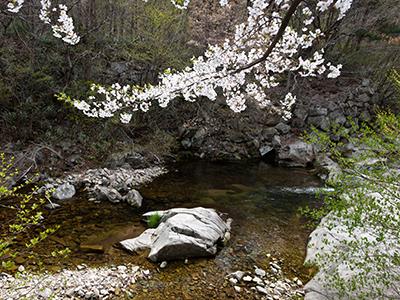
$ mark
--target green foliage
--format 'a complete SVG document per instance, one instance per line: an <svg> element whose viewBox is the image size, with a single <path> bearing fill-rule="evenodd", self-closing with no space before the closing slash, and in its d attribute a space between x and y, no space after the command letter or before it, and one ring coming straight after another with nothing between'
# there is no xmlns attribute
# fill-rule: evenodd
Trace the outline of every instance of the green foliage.
<svg viewBox="0 0 400 300"><path fill-rule="evenodd" d="M400 217L400 174L399 170L400 152L400 116L387 111L379 111L373 124L357 124L353 121L351 129L338 126L328 133L315 130L308 136L308 141L317 145L340 165L343 172L327 183L334 191L324 193L324 205L319 209L306 209L304 213L318 221L322 221L323 226L328 230L315 262L321 271L328 276L323 284L329 289L336 292L334 298L343 299L364 299L399 298L400 294L396 287L400 280ZM344 273L342 268L355 272L349 276ZM392 76L397 77L398 73L394 72ZM399 81L394 82L400 87Z"/></svg>
<svg viewBox="0 0 400 300"><path fill-rule="evenodd" d="M120 129L112 121L106 129L101 122L89 120L74 109L66 108L64 103L55 99L54 94L63 91L80 98L86 98L91 81L107 84L118 82L125 84L139 84L156 81L159 73L168 67L180 69L189 63L194 51L187 44L188 36L187 16L185 12L175 9L169 0L134 1L118 0L120 1L89 1L74 7L70 12L83 39L77 46L68 47L62 42L54 38L48 28L44 31L42 22L37 22L22 9L19 19L4 15L0 16L0 23L10 25L5 30L0 31L0 135L2 142L21 140L23 142L41 139L50 143L48 136L53 134L52 140L63 139L78 128L91 138L91 142L86 139L85 144L94 145L95 131L103 134L97 138L114 143L115 131ZM89 150L95 152L98 147L103 152L92 156L101 157L110 149L108 145L99 144ZM64 129L63 136L59 134L53 135L57 127Z"/></svg>
<svg viewBox="0 0 400 300"><path fill-rule="evenodd" d="M13 180L19 173L14 167L14 158L7 159L6 155L0 152L0 207L6 215L0 227L0 260L1 262L0 269L13 270L16 268L16 258L22 255L34 258L35 256L33 248L57 230L59 226L45 228L41 225L43 214L41 207L45 203L45 199L36 197L35 194L38 189L36 187L30 188L31 182L27 181L14 187L10 187ZM53 253L64 255L67 254L68 250ZM50 197L48 192L45 197Z"/></svg>
<svg viewBox="0 0 400 300"><path fill-rule="evenodd" d="M152 228L156 228L159 224L161 220L161 218L160 214L156 213L152 215L148 218L147 222L148 226L148 227Z"/></svg>

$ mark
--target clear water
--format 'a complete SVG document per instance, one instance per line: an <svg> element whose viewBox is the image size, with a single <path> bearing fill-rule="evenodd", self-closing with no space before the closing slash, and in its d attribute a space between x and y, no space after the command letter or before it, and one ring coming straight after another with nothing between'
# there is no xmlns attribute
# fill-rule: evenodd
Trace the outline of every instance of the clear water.
<svg viewBox="0 0 400 300"><path fill-rule="evenodd" d="M144 197L144 205L139 211L125 204L117 204L105 203L97 204L87 201L85 193L73 199L62 203L61 209L48 213L48 223L60 224L61 228L55 236L45 241L37 251L44 255L44 267L52 271L56 271L62 268L72 268L81 263L92 265L116 265L124 263L138 264L156 272L153 280L146 283L146 295L136 294L134 299L161 299L164 294L178 300L178 295L185 294L187 299L213 299L223 293L230 293L232 289L226 286L225 275L235 270L250 270L256 265L267 268L269 259L267 253L282 260L283 269L286 274L307 280L309 270L303 267L307 240L310 230L305 227L306 222L298 211L301 206L318 203L313 192L322 183L308 171L303 169L288 169L273 167L263 163L224 163L189 162L170 167L170 172L158 178L150 184L139 189ZM145 256L133 255L115 246L118 241L136 236L146 229L140 221L141 214L150 210L168 209L175 207L196 207L198 206L214 208L234 219L232 226L232 238L228 245L220 251L214 259L201 259L193 260L187 265L180 261L169 263L165 271L157 273L157 266L147 260ZM51 248L68 246L72 251L70 257L61 261L46 255ZM104 249L101 253L82 251L82 244Z"/></svg>

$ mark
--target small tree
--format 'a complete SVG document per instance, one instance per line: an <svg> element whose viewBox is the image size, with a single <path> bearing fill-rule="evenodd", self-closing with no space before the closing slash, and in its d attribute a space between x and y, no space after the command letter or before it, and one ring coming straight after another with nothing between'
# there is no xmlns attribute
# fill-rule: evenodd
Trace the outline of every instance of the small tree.
<svg viewBox="0 0 400 300"><path fill-rule="evenodd" d="M342 172L327 183L335 190L324 195L324 206L318 210L307 210L308 214L321 223L311 237L308 261L316 264L320 270L315 279L323 284L328 296L335 299L400 299L400 174L399 170L400 152L400 116L389 112L382 111L377 114L376 119L371 125L352 122L352 128L337 127L330 133L315 131L308 137L309 141L317 144L340 164ZM393 71L392 77L398 89L400 87L399 74ZM353 150L349 156L349 144Z"/></svg>
<svg viewBox="0 0 400 300"><path fill-rule="evenodd" d="M42 207L46 200L42 197L36 196L37 187L30 188L32 184L29 180L22 184L12 186L13 178L17 177L19 173L14 167L14 158L7 159L6 155L0 152L0 207L7 216L6 220L2 221L0 225L0 260L1 262L0 269L13 270L16 268L16 258L21 255L31 258L37 258L32 249L51 234L55 232L60 226L45 228L42 224L43 213ZM60 254L67 254L68 250L64 250L58 251L56 250L51 253L54 256ZM18 244L24 242L24 247ZM45 197L49 197L49 191Z"/></svg>

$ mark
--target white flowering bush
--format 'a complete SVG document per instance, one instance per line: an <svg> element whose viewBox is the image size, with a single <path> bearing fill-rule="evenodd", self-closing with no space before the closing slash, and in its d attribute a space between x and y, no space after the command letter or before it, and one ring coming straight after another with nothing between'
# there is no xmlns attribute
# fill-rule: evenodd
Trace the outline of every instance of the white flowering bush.
<svg viewBox="0 0 400 300"><path fill-rule="evenodd" d="M155 103L164 109L173 99L180 98L192 102L201 97L205 97L213 101L221 94L234 112L240 112L246 109L248 101L254 101L262 107L279 114L285 119L291 119L291 109L297 98L290 89L279 102L270 98L268 90L281 84L289 72L305 77L325 76L329 78L335 78L340 75L341 65L335 65L324 60L324 49L315 46L324 33L313 25L314 18L330 9L337 11L336 19L341 20L350 7L353 0L322 0L313 3L300 0L254 0L249 8L247 21L237 26L233 37L220 45L211 45L203 55L193 59L192 65L180 71L167 70L159 76L159 84L142 86L130 85L121 86L118 82L108 87L94 83L90 89L90 96L86 99L74 99L64 94L59 95L60 99L71 103L89 117L106 118L118 116L122 123L128 123L132 118L134 112L139 110L145 112ZM41 0L40 20L51 25L54 35L73 45L79 42L79 37L74 31L74 25L67 13L66 5L53 6L49 0ZM24 1L14 0L8 4L8 10L15 13L22 9ZM170 0L178 9L186 9L191 0ZM56 25L52 21L51 14L59 13ZM230 5L228 0L219 0L221 6ZM294 17L301 22L300 26L291 21Z"/></svg>
<svg viewBox="0 0 400 300"><path fill-rule="evenodd" d="M147 111L155 103L164 109L173 99L180 98L192 102L201 97L205 97L213 101L222 94L228 106L235 112L240 112L246 109L246 101L254 101L262 107L279 114L286 120L291 118L291 109L297 98L290 89L281 101L273 101L268 95L268 89L278 86L285 78L288 72L293 72L305 77L325 75L329 78L335 78L340 75L341 65L334 65L324 60L324 49L314 50L314 46L323 33L312 26L314 17L312 11L321 14L329 8L337 9L337 20L341 19L349 8L352 1L319 1L316 6L310 7L303 1L273 0L275 1L255 0L248 9L248 18L246 22L237 26L234 37L220 45L210 45L204 55L193 59L192 65L177 73L169 69L159 76L159 84L142 86L113 84L109 87L98 84L91 85L91 95L86 99L72 99L64 94L59 95L60 99L70 102L87 116L99 118L108 118L118 115L122 123L129 123L135 111ZM303 20L300 28L291 27L289 20L295 15L301 16ZM221 5L230 5L226 2L221 1ZM302 55L311 51L311 55ZM275 9L270 9L273 4Z"/></svg>
<svg viewBox="0 0 400 300"><path fill-rule="evenodd" d="M75 33L75 28L73 20L68 14L68 9L66 5L62 4L56 5L52 5L52 2L49 0L40 0L40 6L39 19L50 26L51 26L54 37L62 39L66 43L72 45L76 45L80 40L79 34ZM7 5L7 11L11 13L17 13L23 8L25 0L10 0Z"/></svg>

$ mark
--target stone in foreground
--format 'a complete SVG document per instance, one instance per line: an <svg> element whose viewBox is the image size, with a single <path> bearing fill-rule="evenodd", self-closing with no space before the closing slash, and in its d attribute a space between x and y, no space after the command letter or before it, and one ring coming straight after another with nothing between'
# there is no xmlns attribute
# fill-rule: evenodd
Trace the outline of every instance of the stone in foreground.
<svg viewBox="0 0 400 300"><path fill-rule="evenodd" d="M192 257L203 257L212 256L217 253L217 246L223 242L225 234L230 230L227 223L223 221L219 215L215 210L200 207L191 209L183 208L176 208L171 210L150 212L143 215L146 219L152 215L157 214L161 216L160 223L156 229L148 229L143 234L136 238L127 240L121 242L122 247L133 252L137 252L146 249L150 250L149 258L154 262L184 259Z"/></svg>

